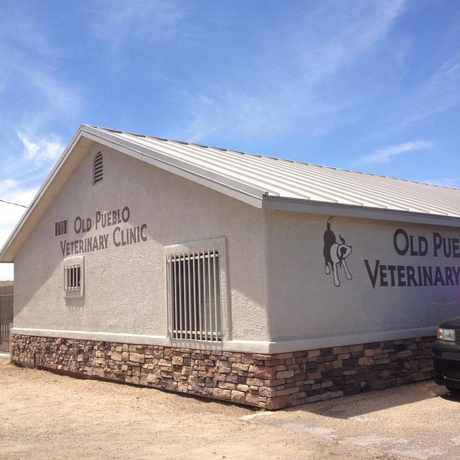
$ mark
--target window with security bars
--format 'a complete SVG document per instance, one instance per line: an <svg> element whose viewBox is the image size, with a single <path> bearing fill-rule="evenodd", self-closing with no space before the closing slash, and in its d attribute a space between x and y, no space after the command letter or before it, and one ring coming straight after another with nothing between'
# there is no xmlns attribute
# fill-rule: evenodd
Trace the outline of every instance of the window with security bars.
<svg viewBox="0 0 460 460"><path fill-rule="evenodd" d="M207 250L187 253L167 255L168 288L168 300L170 311L170 334L173 339L214 342L222 341L221 297L220 274L220 263L219 250Z"/></svg>
<svg viewBox="0 0 460 460"><path fill-rule="evenodd" d="M93 162L93 185L103 180L103 156L102 152L98 152L95 156Z"/></svg>
<svg viewBox="0 0 460 460"><path fill-rule="evenodd" d="M83 295L84 279L84 269L83 258L79 257L74 259L66 261L64 267L64 289L66 297L80 297Z"/></svg>

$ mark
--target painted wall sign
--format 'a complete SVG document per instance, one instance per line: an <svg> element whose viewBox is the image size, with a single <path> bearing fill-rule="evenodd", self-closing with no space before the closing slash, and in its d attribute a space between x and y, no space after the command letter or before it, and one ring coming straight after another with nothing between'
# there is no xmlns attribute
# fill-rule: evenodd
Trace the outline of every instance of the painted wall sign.
<svg viewBox="0 0 460 460"><path fill-rule="evenodd" d="M341 286L341 277L345 276L347 280L352 280L352 274L347 263L347 258L352 254L352 246L346 243L345 239L340 234L338 240L332 228L329 220L326 225L326 229L323 236L324 245L323 248L323 252L325 267L325 271L326 275L332 276L333 284L337 287Z"/></svg>
<svg viewBox="0 0 460 460"><path fill-rule="evenodd" d="M432 232L431 237L410 234L404 228L398 228L393 234L389 255L393 254L398 257L416 257L422 260L426 259L427 263L410 264L406 263L392 263L378 259L363 258L363 262L366 276L373 288L382 288L393 287L404 288L460 286L460 262L456 265L455 260L460 258L460 238L443 236L440 232ZM352 246L341 235L337 237L331 226L331 218L327 222L323 237L323 253L325 269L325 274L331 278L335 287L343 286L343 279L352 280L352 274L348 264L348 260L352 254ZM438 259L447 263L433 264L433 259Z"/></svg>
<svg viewBox="0 0 460 460"><path fill-rule="evenodd" d="M147 241L148 237L148 228L147 224L142 224L133 226L129 224L131 216L130 207L126 206L125 207L106 211L96 210L94 217L77 216L73 219L70 228L74 230L75 235L80 237L71 240L67 239L60 241L60 249L63 257L88 253L104 250L111 246L118 248ZM93 234L103 231L103 233Z"/></svg>
<svg viewBox="0 0 460 460"><path fill-rule="evenodd" d="M460 266L455 264L443 265L422 264L418 265L404 264L392 264L384 263L380 260L370 261L364 258L364 264L370 281L373 288L382 287L409 287L460 286ZM460 258L460 238L443 237L439 232L433 232L430 238L420 235L412 235L400 227L393 234L393 248L397 256L429 258L437 258L449 260Z"/></svg>

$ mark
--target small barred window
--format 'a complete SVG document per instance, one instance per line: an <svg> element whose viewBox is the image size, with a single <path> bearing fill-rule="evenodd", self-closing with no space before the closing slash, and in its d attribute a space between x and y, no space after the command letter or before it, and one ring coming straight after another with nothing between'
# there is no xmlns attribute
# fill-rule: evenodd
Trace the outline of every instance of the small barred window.
<svg viewBox="0 0 460 460"><path fill-rule="evenodd" d="M93 162L93 185L103 180L103 156L102 152L98 152L95 156Z"/></svg>
<svg viewBox="0 0 460 460"><path fill-rule="evenodd" d="M64 262L64 292L66 297L83 297L84 277L84 268L83 257L76 257L68 259Z"/></svg>

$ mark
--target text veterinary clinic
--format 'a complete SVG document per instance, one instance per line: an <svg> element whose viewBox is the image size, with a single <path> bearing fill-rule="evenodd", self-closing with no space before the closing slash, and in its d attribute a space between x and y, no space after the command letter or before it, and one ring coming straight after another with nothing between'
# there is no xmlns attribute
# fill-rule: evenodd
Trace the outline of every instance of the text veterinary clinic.
<svg viewBox="0 0 460 460"><path fill-rule="evenodd" d="M380 287L416 287L439 286L460 286L460 266L456 265L441 266L423 265L412 265L384 264L378 259L372 263L366 258L364 264L373 288ZM393 246L396 253L400 256L429 257L442 258L450 260L460 258L460 239L445 237L435 231L429 239L424 236L411 235L403 229L397 229L393 237Z"/></svg>
<svg viewBox="0 0 460 460"><path fill-rule="evenodd" d="M122 225L129 222L131 215L129 207L125 206L124 208L107 211L96 211L94 218L77 216L73 222L73 229L76 235L88 234L91 230L97 231L112 227L111 232L97 235L93 235L69 241L69 240L60 241L60 246L63 257L93 252L107 249L112 244L116 247L120 247L134 244L148 240L147 229L147 224L143 224L124 228Z"/></svg>

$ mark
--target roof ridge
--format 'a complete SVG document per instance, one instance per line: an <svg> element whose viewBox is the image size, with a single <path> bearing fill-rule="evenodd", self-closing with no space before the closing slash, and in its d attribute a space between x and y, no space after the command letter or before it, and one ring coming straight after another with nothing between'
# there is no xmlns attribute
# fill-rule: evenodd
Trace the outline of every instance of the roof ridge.
<svg viewBox="0 0 460 460"><path fill-rule="evenodd" d="M185 145L192 145L204 148L208 148L256 157L261 157L271 159L275 161L281 161L320 168L328 169L336 171L349 173L394 180L403 182L450 190L456 191L460 191L460 187L450 186L410 179L373 173L326 165L322 165L314 163L296 160L287 159L279 156L253 153L240 150L226 148L205 144L169 138L165 138L152 135L147 135L130 131L121 130L94 125L83 125L121 134L126 134L138 137L150 138L166 142L173 142Z"/></svg>

